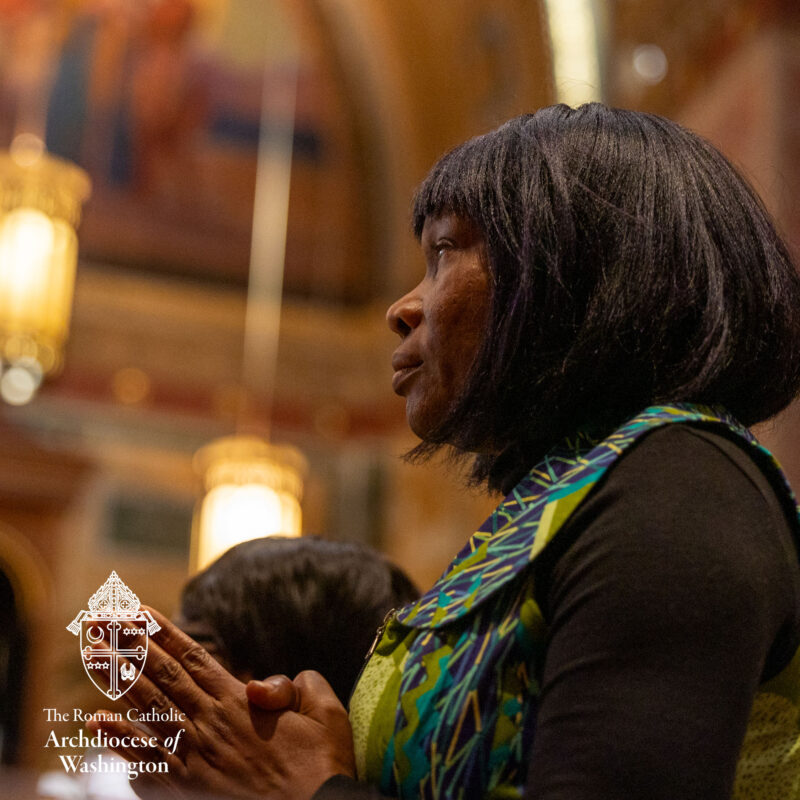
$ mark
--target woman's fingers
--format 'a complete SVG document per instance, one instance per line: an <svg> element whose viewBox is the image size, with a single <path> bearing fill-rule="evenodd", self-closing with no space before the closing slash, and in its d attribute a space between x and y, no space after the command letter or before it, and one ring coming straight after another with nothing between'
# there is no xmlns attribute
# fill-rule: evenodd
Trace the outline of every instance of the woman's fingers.
<svg viewBox="0 0 800 800"><path fill-rule="evenodd" d="M217 699L221 699L228 695L239 682L200 645L184 633L168 619L155 609L142 605L142 610L149 611L161 629L151 636L151 642L155 645L152 649L154 657L149 654L145 666L145 672L171 697L169 687L173 685L188 692L189 699L193 696L187 683L176 678L174 667L168 664L169 659L180 666L182 672L203 692Z"/></svg>
<svg viewBox="0 0 800 800"><path fill-rule="evenodd" d="M145 775L160 775L165 780L171 773L173 778L181 778L185 773L185 767L180 757L183 735L172 736L163 741L153 733L143 729L126 720L120 720L108 712L99 712L85 725L93 733L101 732L106 734L108 748L128 761L136 764L141 763L166 764L166 772L151 773L140 770ZM105 718L100 718L101 713Z"/></svg>
<svg viewBox="0 0 800 800"><path fill-rule="evenodd" d="M337 714L345 710L327 680L318 672L309 670L299 673L293 682L285 675L277 675L261 680L251 680L245 688L248 701L255 706L266 711L294 711L316 719L320 719L332 713Z"/></svg>
<svg viewBox="0 0 800 800"><path fill-rule="evenodd" d="M155 728L159 740L133 748L130 743L116 742L117 751L126 758L168 765L171 788L210 791L217 797L241 797L256 800L310 797L327 778L336 774L354 775L351 732L346 712L322 677L307 672L293 682L284 676L273 676L263 681L252 682L246 693L242 684L235 680L235 689L221 702L208 695L196 715L182 723L186 730L176 749L173 738L180 733L181 727L173 733L169 723L150 722L148 717L140 716L142 723ZM167 702L166 696L146 675L142 675L131 689L133 702L141 707ZM112 719L93 723L103 731L120 734L135 729L131 723ZM265 706L267 711L247 699L248 695Z"/></svg>
<svg viewBox="0 0 800 800"><path fill-rule="evenodd" d="M139 646L140 654L136 655L132 649L115 651L105 642L99 643L94 649L108 651L108 657L97 661L94 673L100 684L114 690L108 696L114 699L121 699L144 712L151 711L157 714L159 719L165 715L174 716L182 712L191 716L209 699L207 693L200 687L182 664L151 640L146 648ZM195 652L184 649L182 655L186 663L193 665L192 669L197 672L206 667L210 669L223 669L198 645L193 646L202 652ZM119 633L123 634L135 627L133 623L122 621ZM236 684L235 678L225 673ZM130 669L131 675L125 674Z"/></svg>
<svg viewBox="0 0 800 800"><path fill-rule="evenodd" d="M173 679L171 672L169 679L165 677L166 673L160 673L161 684L156 684L145 674L140 675L136 682L121 699L131 707L138 710L138 719L163 737L174 735L181 729L194 729L193 718L202 701L202 696L193 684L192 702L187 701L186 687L177 685L181 680L180 674ZM167 694L159 687L162 685L172 690L172 695ZM182 701L181 706L176 702L175 697L180 697Z"/></svg>
<svg viewBox="0 0 800 800"><path fill-rule="evenodd" d="M143 671L137 682L123 699L135 703L143 712L152 709L160 713L165 713L173 706L192 717L209 697L194 681L178 661L156 644L151 643Z"/></svg>
<svg viewBox="0 0 800 800"><path fill-rule="evenodd" d="M309 670L299 673L293 682L299 693L300 700L298 711L303 716L316 722L326 731L326 735L320 742L317 752L324 750L329 764L333 766L333 774L355 775L355 760L352 747L352 733L346 710L325 678L318 672Z"/></svg>
<svg viewBox="0 0 800 800"><path fill-rule="evenodd" d="M162 735L171 735L179 728L191 725L191 717L206 697L175 660L153 645L149 650L146 661L157 662L150 667L156 676L157 684L141 672L121 696L114 695L131 707L137 709L140 719ZM111 683L110 670L118 668L117 659L121 660L123 670L128 662L120 656L112 656L95 674L101 684L110 687Z"/></svg>
<svg viewBox="0 0 800 800"><path fill-rule="evenodd" d="M301 713L321 721L331 714L338 715L342 712L347 713L328 682L320 673L312 670L307 670L298 674L293 682L299 694L300 700L297 710Z"/></svg>
<svg viewBox="0 0 800 800"><path fill-rule="evenodd" d="M255 706L267 711L293 710L298 711L300 703L300 697L299 690L287 676L281 675L275 675L260 681L252 680L247 684L245 689L248 701Z"/></svg>
<svg viewBox="0 0 800 800"><path fill-rule="evenodd" d="M180 712L193 717L213 699L223 698L240 687L240 683L213 659L206 650L187 636L156 610L143 606L149 612L162 628L151 637L141 674L124 696L124 700L144 713L152 712L155 718L145 720L160 732L171 733L183 721L174 719Z"/></svg>

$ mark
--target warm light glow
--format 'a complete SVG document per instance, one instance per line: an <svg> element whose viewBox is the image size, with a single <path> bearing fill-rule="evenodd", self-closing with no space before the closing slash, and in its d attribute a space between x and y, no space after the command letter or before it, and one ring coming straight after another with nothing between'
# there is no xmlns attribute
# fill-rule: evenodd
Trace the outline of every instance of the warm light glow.
<svg viewBox="0 0 800 800"><path fill-rule="evenodd" d="M4 401L11 405L24 405L32 399L42 381L42 371L37 361L30 359L21 359L7 369L0 378L0 395Z"/></svg>
<svg viewBox="0 0 800 800"><path fill-rule="evenodd" d="M112 377L112 389L115 399L119 402L126 405L136 405L145 401L150 394L152 386L151 380L147 373L140 369L133 367L125 367L117 371Z"/></svg>
<svg viewBox="0 0 800 800"><path fill-rule="evenodd" d="M30 167L34 165L45 157L45 148L44 143L37 135L30 133L21 133L14 138L10 146L10 154L13 160L19 165L23 167Z"/></svg>
<svg viewBox="0 0 800 800"><path fill-rule="evenodd" d="M554 82L558 101L573 106L602 99L597 29L592 0L545 0L545 5L553 56Z"/></svg>
<svg viewBox="0 0 800 800"><path fill-rule="evenodd" d="M196 467L203 473L207 493L200 504L195 523L192 560L194 569L202 569L231 547L241 542L264 536L277 535L299 536L302 528L301 506L302 482L306 468L305 459L292 447L271 445L256 437L234 436L219 440L201 449L196 456Z"/></svg>
<svg viewBox="0 0 800 800"><path fill-rule="evenodd" d="M31 136L29 141L15 141L11 153L0 153L0 358L6 365L12 377L3 385L2 395L7 401L20 404L29 400L35 392L42 375L57 371L61 364L61 355L68 331L77 260L77 239L75 228L79 220L81 205L89 195L89 182L85 173L73 165L45 154Z"/></svg>
<svg viewBox="0 0 800 800"><path fill-rule="evenodd" d="M654 44L643 44L635 48L632 58L633 69L639 79L644 83L650 85L655 85L662 81L668 72L668 62L664 51L658 46Z"/></svg>
<svg viewBox="0 0 800 800"><path fill-rule="evenodd" d="M42 212L31 208L17 208L0 218L0 327L4 341L4 356L9 362L25 356L37 359L46 373L57 367L61 347L66 338L70 314L77 255L77 238L74 230L62 219L52 219Z"/></svg>

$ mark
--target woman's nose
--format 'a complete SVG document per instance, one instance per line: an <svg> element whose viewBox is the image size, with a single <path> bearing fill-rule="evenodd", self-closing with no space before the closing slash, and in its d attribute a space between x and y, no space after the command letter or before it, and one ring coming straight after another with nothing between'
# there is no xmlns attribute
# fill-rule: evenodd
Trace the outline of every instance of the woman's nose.
<svg viewBox="0 0 800 800"><path fill-rule="evenodd" d="M391 330L404 338L415 328L419 325L422 318L422 303L416 288L391 304L387 311L386 318Z"/></svg>

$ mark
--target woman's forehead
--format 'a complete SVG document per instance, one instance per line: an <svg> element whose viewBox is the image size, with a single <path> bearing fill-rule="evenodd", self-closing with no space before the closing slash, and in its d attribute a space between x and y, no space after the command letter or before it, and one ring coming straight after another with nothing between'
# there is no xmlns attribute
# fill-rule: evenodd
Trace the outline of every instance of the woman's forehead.
<svg viewBox="0 0 800 800"><path fill-rule="evenodd" d="M441 237L455 236L472 240L483 237L482 231L479 225L468 216L449 211L444 211L436 214L427 215L424 220L421 237L423 243Z"/></svg>

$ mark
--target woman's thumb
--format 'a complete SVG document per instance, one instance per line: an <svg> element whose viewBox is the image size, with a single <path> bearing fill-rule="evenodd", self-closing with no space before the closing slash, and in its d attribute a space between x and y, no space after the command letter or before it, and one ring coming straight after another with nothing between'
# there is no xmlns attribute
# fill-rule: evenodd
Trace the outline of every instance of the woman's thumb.
<svg viewBox="0 0 800 800"><path fill-rule="evenodd" d="M250 703L264 710L270 711L293 710L298 710L300 705L300 691L286 675L275 675L262 680L250 680L246 686L246 695Z"/></svg>

